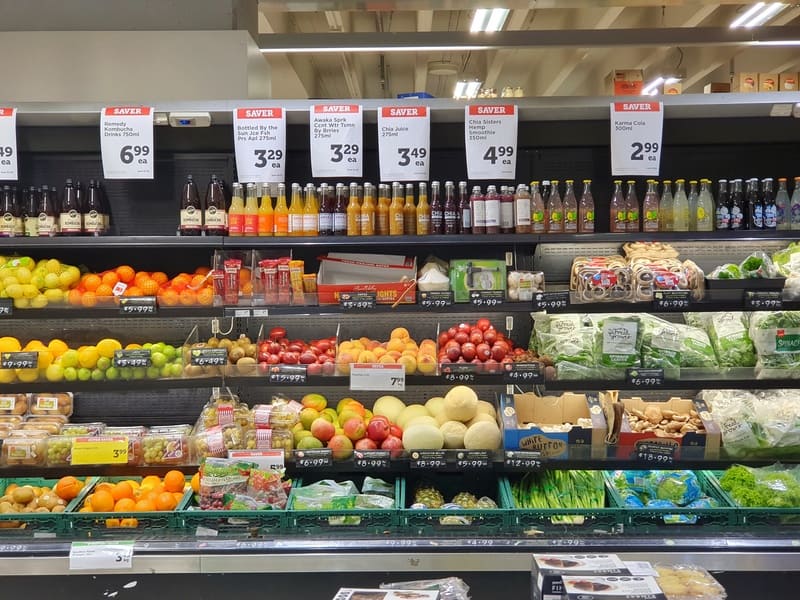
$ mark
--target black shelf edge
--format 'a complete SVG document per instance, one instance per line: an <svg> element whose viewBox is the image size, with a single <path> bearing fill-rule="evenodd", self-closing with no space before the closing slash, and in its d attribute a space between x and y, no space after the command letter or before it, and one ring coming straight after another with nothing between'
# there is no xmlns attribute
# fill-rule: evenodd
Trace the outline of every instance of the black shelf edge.
<svg viewBox="0 0 800 600"><path fill-rule="evenodd" d="M223 311L221 307L210 307L206 306L194 307L179 307L171 308L159 307L155 314L121 314L118 307L114 306L109 307L77 308L60 307L56 308L28 309L16 309L12 315L2 317L2 321L17 320L57 320L80 319L101 319L106 318L123 319L138 318L149 319L196 318L211 318L223 316Z"/></svg>
<svg viewBox="0 0 800 600"><path fill-rule="evenodd" d="M0 468L0 477L7 479L16 478L39 477L47 479L58 479L66 475L81 477L101 476L105 477L138 476L156 475L161 476L172 470L182 471L187 477L191 477L198 469L200 465L146 465L140 466L118 465L87 465L36 467L6 467Z"/></svg>
<svg viewBox="0 0 800 600"><path fill-rule="evenodd" d="M18 237L0 238L0 248L11 247L16 249L29 248L128 248L134 247L145 248L181 247L222 249L222 239L218 237L188 236L104 236L99 237L77 236L75 237Z"/></svg>
<svg viewBox="0 0 800 600"><path fill-rule="evenodd" d="M458 242L469 240L471 245L498 246L520 244L536 244L538 236L531 234L494 234L490 235L439 235L417 236L406 235L398 236L318 236L266 237L224 237L223 248L267 248L274 247L283 249L292 246L349 247L358 247L362 249L366 246L384 247L405 246L415 246L422 243L427 246L448 246Z"/></svg>
<svg viewBox="0 0 800 600"><path fill-rule="evenodd" d="M220 377L202 378L149 379L88 381L70 381L62 380L57 382L39 381L27 383L0 384L0 393L44 393L56 391L87 392L119 391L126 392L172 389L189 389L221 387L224 380Z"/></svg>
<svg viewBox="0 0 800 600"><path fill-rule="evenodd" d="M616 242L623 243L633 241L676 241L693 242L716 241L741 241L778 240L794 241L800 239L800 231L753 231L749 230L735 231L726 231L696 232L656 232L646 233L642 232L628 233L592 233L564 234L542 234L535 236L536 243L564 243L580 241L585 242Z"/></svg>
<svg viewBox="0 0 800 600"><path fill-rule="evenodd" d="M770 389L797 388L799 379L756 379L754 374L750 377L738 376L727 378L722 373L713 378L696 377L678 380L667 380L660 387L644 387L631 385L624 380L557 380L547 381L543 387L548 391L603 391L612 389L616 390L639 391L721 389Z"/></svg>

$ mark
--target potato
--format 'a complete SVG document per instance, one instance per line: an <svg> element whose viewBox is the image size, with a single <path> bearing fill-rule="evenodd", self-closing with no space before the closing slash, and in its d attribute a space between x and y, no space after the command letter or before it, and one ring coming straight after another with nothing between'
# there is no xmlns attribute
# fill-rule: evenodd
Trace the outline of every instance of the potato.
<svg viewBox="0 0 800 600"><path fill-rule="evenodd" d="M62 504L58 504L50 511L53 513L60 513L65 511L66 506Z"/></svg>
<svg viewBox="0 0 800 600"><path fill-rule="evenodd" d="M51 494L44 494L37 499L38 507L43 507L49 511L53 509L58 503L58 498Z"/></svg>
<svg viewBox="0 0 800 600"><path fill-rule="evenodd" d="M10 502L6 501L2 501L1 503L0 501L0 513L5 514L15 512L14 507Z"/></svg>
<svg viewBox="0 0 800 600"><path fill-rule="evenodd" d="M50 511L48 508L44 507L38 507L40 508L36 508L33 512L38 513L50 513Z"/></svg>
<svg viewBox="0 0 800 600"><path fill-rule="evenodd" d="M30 502L35 498L35 494L33 489L29 486L23 486L15 489L12 493L12 497L15 502L22 504L26 504Z"/></svg>

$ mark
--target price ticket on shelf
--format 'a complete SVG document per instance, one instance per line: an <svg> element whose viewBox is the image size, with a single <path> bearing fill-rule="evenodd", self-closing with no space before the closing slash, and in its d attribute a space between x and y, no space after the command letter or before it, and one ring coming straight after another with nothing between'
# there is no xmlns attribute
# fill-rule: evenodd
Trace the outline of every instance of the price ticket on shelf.
<svg viewBox="0 0 800 600"><path fill-rule="evenodd" d="M79 542L71 542L69 558L69 570L76 570L114 569L116 570L132 568L132 561L135 541L113 541Z"/></svg>
<svg viewBox="0 0 800 600"><path fill-rule="evenodd" d="M16 124L16 108L0 108L0 180L18 180L17 147Z"/></svg>
<svg viewBox="0 0 800 600"><path fill-rule="evenodd" d="M76 437L72 441L70 464L75 465L127 464L129 443L127 436L114 436L112 437Z"/></svg>
<svg viewBox="0 0 800 600"><path fill-rule="evenodd" d="M516 176L516 167L518 112L516 105L467 105L465 109L465 142L468 178L479 180L513 180Z"/></svg>
<svg viewBox="0 0 800 600"><path fill-rule="evenodd" d="M350 369L350 390L355 391L405 391L405 367L400 364L366 363L353 363Z"/></svg>
<svg viewBox="0 0 800 600"><path fill-rule="evenodd" d="M262 108L238 108L233 111L233 128L236 164L239 181L279 183L285 181L286 153L286 126L285 109L278 107L266 107Z"/></svg>
<svg viewBox="0 0 800 600"><path fill-rule="evenodd" d="M612 176L658 176L660 166L663 120L663 106L662 102L638 101L612 102L610 106L611 152Z"/></svg>
<svg viewBox="0 0 800 600"><path fill-rule="evenodd" d="M100 127L101 139L101 152L104 175L105 179L154 179L153 107L119 106L117 107L107 107L102 110Z"/></svg>
<svg viewBox="0 0 800 600"><path fill-rule="evenodd" d="M361 105L352 104L323 104L310 106L310 140L312 173L312 177L362 177L363 167L363 117Z"/></svg>
<svg viewBox="0 0 800 600"><path fill-rule="evenodd" d="M378 108L378 135L380 176L382 181L411 181L428 180L430 160L430 110L423 106L389 106Z"/></svg>

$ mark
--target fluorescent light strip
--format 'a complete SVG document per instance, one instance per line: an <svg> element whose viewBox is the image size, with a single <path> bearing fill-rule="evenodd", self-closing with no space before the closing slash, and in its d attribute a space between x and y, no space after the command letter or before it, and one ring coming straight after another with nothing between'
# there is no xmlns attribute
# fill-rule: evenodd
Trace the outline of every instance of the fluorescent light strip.
<svg viewBox="0 0 800 600"><path fill-rule="evenodd" d="M734 20L730 25L731 28L743 27L747 28L751 28L763 25L787 7L788 4L780 2L764 3L766 2L758 2L751 7Z"/></svg>
<svg viewBox="0 0 800 600"><path fill-rule="evenodd" d="M751 7L734 20L730 25L730 28L736 28L740 26L747 21L754 15L760 11L765 4L764 2L758 2Z"/></svg>
<svg viewBox="0 0 800 600"><path fill-rule="evenodd" d="M486 26L484 31L489 32L497 32L502 30L509 13L509 9L497 8L499 9L493 9L487 25Z"/></svg>
<svg viewBox="0 0 800 600"><path fill-rule="evenodd" d="M775 2L766 7L759 15L757 15L745 25L746 28L750 28L762 25L772 18L784 9L787 5L779 2Z"/></svg>
<svg viewBox="0 0 800 600"><path fill-rule="evenodd" d="M756 41L748 42L748 45L755 46L800 46L800 40L769 40L767 41Z"/></svg>
<svg viewBox="0 0 800 600"><path fill-rule="evenodd" d="M489 21L490 17L493 12L488 9L477 9L474 14L470 29L470 32L475 33L484 31Z"/></svg>
<svg viewBox="0 0 800 600"><path fill-rule="evenodd" d="M642 90L641 95L656 95L658 86L664 83L665 81L664 77L659 76L646 85Z"/></svg>
<svg viewBox="0 0 800 600"><path fill-rule="evenodd" d="M353 47L321 47L265 48L261 48L260 51L265 54L285 54L308 53L364 53L387 52L428 52L473 51L488 50L492 46L482 45L456 45L454 46L375 46Z"/></svg>

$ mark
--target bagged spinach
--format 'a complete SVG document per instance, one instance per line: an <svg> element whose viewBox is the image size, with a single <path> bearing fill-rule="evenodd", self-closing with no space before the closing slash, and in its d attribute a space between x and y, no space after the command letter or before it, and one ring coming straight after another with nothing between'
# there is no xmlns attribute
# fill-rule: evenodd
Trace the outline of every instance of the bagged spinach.
<svg viewBox="0 0 800 600"><path fill-rule="evenodd" d="M597 366L613 368L623 368L641 366L642 330L640 317L619 315L620 316L606 316L599 322L598 330L595 335L595 353Z"/></svg>

